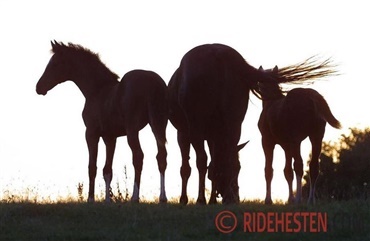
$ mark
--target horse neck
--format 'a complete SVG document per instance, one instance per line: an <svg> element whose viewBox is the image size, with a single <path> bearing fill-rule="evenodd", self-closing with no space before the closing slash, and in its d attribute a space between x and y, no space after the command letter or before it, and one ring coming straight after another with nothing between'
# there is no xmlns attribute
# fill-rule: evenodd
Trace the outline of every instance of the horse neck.
<svg viewBox="0 0 370 241"><path fill-rule="evenodd" d="M113 76L104 76L99 73L96 73L96 71L87 71L87 74L79 74L72 80L78 87L86 99L92 98L93 97L97 95L98 93L107 88L110 88L119 83Z"/></svg>
<svg viewBox="0 0 370 241"><path fill-rule="evenodd" d="M282 94L280 95L278 95L274 97L263 97L262 103L263 105L263 109L267 109L271 107L271 106L277 102L278 102L284 99L286 97Z"/></svg>

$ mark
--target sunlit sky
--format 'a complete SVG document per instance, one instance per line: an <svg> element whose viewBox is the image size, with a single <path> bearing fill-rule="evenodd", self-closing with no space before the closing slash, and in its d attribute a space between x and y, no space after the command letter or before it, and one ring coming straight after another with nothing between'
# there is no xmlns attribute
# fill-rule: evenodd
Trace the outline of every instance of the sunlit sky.
<svg viewBox="0 0 370 241"><path fill-rule="evenodd" d="M370 113L368 106L370 102L368 69L370 52L370 39L368 31L370 19L365 1L180 1L14 1L0 1L0 104L1 108L0 131L0 198L8 192L27 194L29 189L41 198L56 198L70 195L77 196L77 184L83 182L86 196L88 184L88 155L84 135L85 128L81 116L85 98L71 81L56 87L45 96L37 96L35 87L51 56L50 40L55 40L80 44L98 53L105 64L121 77L128 71L134 69L155 70L167 83L179 64L182 57L191 48L204 43L222 43L233 47L254 67L262 65L266 68L294 64L318 53L322 58L332 57L341 74L311 86L324 95L334 114L343 124L343 130L335 130L328 125L325 140L335 140L350 127L362 127L370 124ZM243 127L243 132L240 142L251 141L239 154L242 168L239 178L240 194L241 198L263 199L265 194L264 162L257 122L262 106L258 99L252 97ZM145 155L142 177L141 198L152 200L159 195L159 175L155 158L155 142L148 127L139 134ZM118 140L113 167L114 175L112 185L114 191L118 182L122 192L127 187L131 196L134 172L132 165L131 153L125 136ZM179 197L181 188L180 169L181 160L174 127L169 123L167 134L169 155L166 176L167 197L175 199ZM288 195L286 183L283 174L284 156L280 148L276 148L274 163L274 177L272 185L272 198L286 200ZM101 142L99 153L96 194L100 195L104 190L102 174L106 150ZM189 183L189 196L197 198L198 177L194 155L192 150L192 173ZM308 160L310 143L306 142L302 145L303 159ZM123 173L124 166L127 166L127 179Z"/></svg>

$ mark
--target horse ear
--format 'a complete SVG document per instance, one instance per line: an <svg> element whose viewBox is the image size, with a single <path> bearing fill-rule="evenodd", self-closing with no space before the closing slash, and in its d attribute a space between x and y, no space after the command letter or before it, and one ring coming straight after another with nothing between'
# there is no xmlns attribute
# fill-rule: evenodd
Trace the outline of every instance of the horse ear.
<svg viewBox="0 0 370 241"><path fill-rule="evenodd" d="M52 40L51 43L52 48L54 49L56 42L55 40Z"/></svg>
<svg viewBox="0 0 370 241"><path fill-rule="evenodd" d="M246 146L247 143L248 145L249 141L246 142L237 146L237 150L238 152L243 148Z"/></svg>
<svg viewBox="0 0 370 241"><path fill-rule="evenodd" d="M52 49L53 53L60 52L62 52L65 48L67 46L62 43L55 40L53 41L51 41Z"/></svg>
<svg viewBox="0 0 370 241"><path fill-rule="evenodd" d="M278 66L276 64L274 68L273 67L273 72L276 73L278 73Z"/></svg>
<svg viewBox="0 0 370 241"><path fill-rule="evenodd" d="M57 48L61 45L55 40L51 41L51 44L53 52L56 52Z"/></svg>

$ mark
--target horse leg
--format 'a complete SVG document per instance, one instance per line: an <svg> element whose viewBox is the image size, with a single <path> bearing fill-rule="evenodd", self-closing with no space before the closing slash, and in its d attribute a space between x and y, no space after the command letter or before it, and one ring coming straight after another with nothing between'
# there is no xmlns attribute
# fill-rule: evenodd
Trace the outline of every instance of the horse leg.
<svg viewBox="0 0 370 241"><path fill-rule="evenodd" d="M196 153L196 162L199 175L199 184L198 195L197 204L206 204L205 195L205 178L207 170L207 155L204 149L204 141L202 140L198 140L192 143Z"/></svg>
<svg viewBox="0 0 370 241"><path fill-rule="evenodd" d="M149 124L155 137L158 151L156 157L160 174L160 189L159 202L163 203L167 202L165 187L165 173L167 166L167 161L166 138L166 130L168 119L167 115L161 115L155 114L156 111L159 112L152 106L149 111Z"/></svg>
<svg viewBox="0 0 370 241"><path fill-rule="evenodd" d="M166 193L165 188L165 173L167 165L167 153L165 143L163 143L157 139L157 146L158 152L156 157L160 174L160 191L159 202L164 203L168 202L167 201ZM164 132L162 136L165 136L165 133L166 132ZM165 139L165 137L164 138L161 139Z"/></svg>
<svg viewBox="0 0 370 241"><path fill-rule="evenodd" d="M129 132L131 133L127 133L127 137L128 143L132 151L133 159L133 163L135 171L135 176L134 183L133 192L131 200L133 202L139 202L139 195L141 176L144 155L142 150L140 144L138 136L138 132Z"/></svg>
<svg viewBox="0 0 370 241"><path fill-rule="evenodd" d="M292 151L294 160L294 171L296 175L296 179L297 187L295 202L297 203L300 203L302 198L302 186L303 168L303 160L300 153L300 143L298 143L292 147Z"/></svg>
<svg viewBox="0 0 370 241"><path fill-rule="evenodd" d="M89 153L89 163L88 167L89 171L89 185L88 202L94 202L95 200L94 190L95 188L95 182L97 167L96 165L97 161L98 148L99 136L96 135L89 130L86 130L86 135L85 135Z"/></svg>
<svg viewBox="0 0 370 241"><path fill-rule="evenodd" d="M213 175L215 175L215 171L214 162L213 164L214 159L213 146L214 146L212 141L208 140L207 143L208 145L211 158L211 161L208 167L208 177L211 181L212 182L211 193L209 201L209 204L217 204L217 197L215 181L214 179L217 178Z"/></svg>
<svg viewBox="0 0 370 241"><path fill-rule="evenodd" d="M208 168L208 176L211 181L212 185L211 193L209 201L209 204L217 204L217 200L216 185L216 181L213 179L218 178L214 176L215 168L213 165L212 159Z"/></svg>
<svg viewBox="0 0 370 241"><path fill-rule="evenodd" d="M116 144L116 138L103 138L104 142L106 146L106 160L105 165L103 169L103 176L105 181L106 187L106 193L105 200L106 202L110 202L111 200L110 194L111 190L112 172L112 166L113 160Z"/></svg>
<svg viewBox="0 0 370 241"><path fill-rule="evenodd" d="M312 155L311 160L309 165L310 181L310 189L308 201L309 204L315 204L315 186L319 173L319 159L321 152L323 133L321 136L315 137L310 137L310 139L312 146Z"/></svg>
<svg viewBox="0 0 370 241"><path fill-rule="evenodd" d="M217 204L217 197L216 188L216 184L215 180L212 180L211 178L211 193L210 198L208 204ZM208 173L209 177L214 175L215 174L211 173L215 171L212 169L214 169L212 161L211 162L208 168ZM215 178L217 177L212 177Z"/></svg>
<svg viewBox="0 0 370 241"><path fill-rule="evenodd" d="M180 199L180 203L185 205L188 203L187 190L187 185L191 172L191 168L189 164L189 159L190 159L189 155L190 149L190 143L188 135L183 133L183 132L178 131L178 135L177 138L181 153L182 159L182 165L180 171L181 176L182 180L182 190Z"/></svg>
<svg viewBox="0 0 370 241"><path fill-rule="evenodd" d="M288 203L293 203L294 199L294 197L292 185L294 176L293 177L292 160L292 156L291 151L289 147L285 147L287 148L284 148L285 153L286 163L284 169L284 175L286 180L288 184L289 195L288 199Z"/></svg>
<svg viewBox="0 0 370 241"><path fill-rule="evenodd" d="M212 188L210 197L209 202L209 204L217 204L217 199L216 186L214 182L212 180Z"/></svg>
<svg viewBox="0 0 370 241"><path fill-rule="evenodd" d="M275 144L268 141L267 138L262 138L262 144L265 156L265 171L266 189L266 193L265 204L272 204L271 193L271 183L273 176L273 169L272 165L273 159L273 153Z"/></svg>

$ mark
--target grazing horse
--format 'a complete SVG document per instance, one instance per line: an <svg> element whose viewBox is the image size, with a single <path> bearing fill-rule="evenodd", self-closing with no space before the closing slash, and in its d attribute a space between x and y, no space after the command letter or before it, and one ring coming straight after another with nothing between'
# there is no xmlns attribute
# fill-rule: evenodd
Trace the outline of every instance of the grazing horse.
<svg viewBox="0 0 370 241"><path fill-rule="evenodd" d="M135 176L132 201L139 201L139 193L141 174L144 155L139 143L138 132L149 123L156 139L158 151L157 158L160 175L160 202L166 202L165 183L165 172L167 164L166 138L166 128L168 120L168 110L167 87L162 78L154 72L141 70L134 70L125 74L121 81L118 81L118 76L109 70L100 60L98 55L79 45L71 44L66 45L53 41L52 46L53 54L43 74L37 84L36 89L37 93L44 95L58 84L70 80L76 84L83 94L86 100L82 115L86 128L86 138L89 154L89 188L88 201L93 202L95 181L97 166L98 143L101 136L106 146L106 162L103 170L103 174L106 185L106 201L110 201L110 184L112 180L112 164L117 137L127 135L128 142L133 154L133 163L135 170Z"/></svg>
<svg viewBox="0 0 370 241"><path fill-rule="evenodd" d="M210 199L209 200L209 204L216 204L217 202L217 198L218 194L216 188L216 182L214 181L212 183ZM209 149L211 150L210 156L211 154L211 161L208 167L208 176L210 180L213 180L218 176L214 177L215 167L213 162L212 161L212 155L213 155L211 147L208 142ZM249 141L246 142L237 146L237 154L243 148L244 148ZM230 157L230 160L238 160L239 162L239 155L235 155Z"/></svg>
<svg viewBox="0 0 370 241"><path fill-rule="evenodd" d="M265 166L266 192L265 204L272 204L271 195L271 183L273 175L273 170L272 165L274 148L277 143L282 147L285 153L286 162L284 172L289 188L289 203L295 202L300 203L302 194L301 182L303 175L303 161L300 152L300 146L302 141L308 136L312 145L311 161L309 165L310 181L310 190L308 202L315 203L315 183L319 173L319 157L321 153L322 140L324 136L326 123L328 123L335 128L341 128L340 122L333 116L327 103L323 97L315 90L307 88L297 88L290 90L285 96L276 80L271 82L260 83L260 91L263 101L263 109L259 119L258 126L262 136L262 144L266 160ZM324 77L331 74L326 64L311 69L317 73L308 78ZM294 158L294 171L296 175L297 187L297 191L295 200L293 194L292 185L293 179L292 158ZM273 76L273 79L279 79L279 71L276 66L273 70L266 70L265 72ZM320 74L317 72L320 68L327 68ZM259 70L263 71L262 66Z"/></svg>
<svg viewBox="0 0 370 241"><path fill-rule="evenodd" d="M238 152L244 145L238 147L241 131L241 126L247 110L250 90L257 95L258 87L258 81L263 81L268 75L247 64L243 57L233 48L220 44L208 44L195 47L185 54L178 68L174 73L169 83L170 120L178 131L177 136L182 158L181 174L182 180L182 190L180 202L184 204L188 203L187 190L187 184L191 171L189 163L189 156L190 144L196 151L196 163L199 174L199 185L197 203L205 205L205 177L207 170L207 155L204 148L204 142L207 141L210 150L211 158L208 175L212 183L211 203L216 201L216 193L221 194L223 203L239 203L239 195L238 177L240 169L240 163L238 159Z"/></svg>

